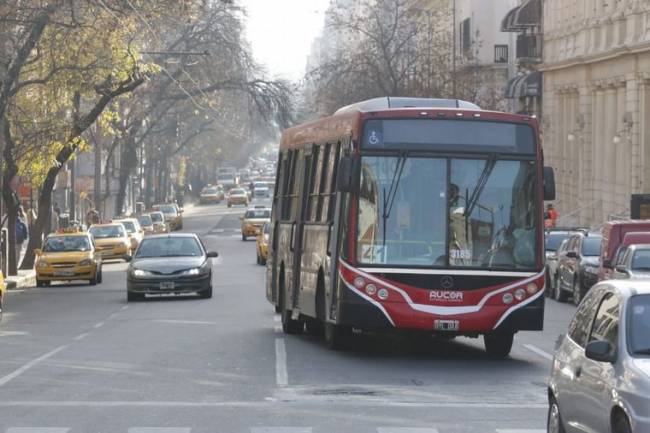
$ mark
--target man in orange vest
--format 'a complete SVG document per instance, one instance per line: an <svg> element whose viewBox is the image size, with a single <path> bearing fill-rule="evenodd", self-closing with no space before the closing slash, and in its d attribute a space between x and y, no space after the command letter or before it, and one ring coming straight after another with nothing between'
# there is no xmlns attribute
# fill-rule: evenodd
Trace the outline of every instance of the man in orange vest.
<svg viewBox="0 0 650 433"><path fill-rule="evenodd" d="M552 204L548 204L547 209L544 216L545 223L545 227L548 228L552 228L556 227L556 223L558 218L559 218L559 214Z"/></svg>

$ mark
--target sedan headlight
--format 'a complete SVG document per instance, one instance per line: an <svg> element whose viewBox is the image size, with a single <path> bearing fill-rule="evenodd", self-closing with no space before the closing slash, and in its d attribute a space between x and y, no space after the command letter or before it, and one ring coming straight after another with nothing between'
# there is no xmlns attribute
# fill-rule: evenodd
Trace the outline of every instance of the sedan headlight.
<svg viewBox="0 0 650 433"><path fill-rule="evenodd" d="M184 271L180 273L180 275L185 276L195 276L200 274L200 269L198 268L193 268Z"/></svg>
<svg viewBox="0 0 650 433"><path fill-rule="evenodd" d="M37 267L40 268L45 268L49 266L48 262L45 260L42 259L38 261Z"/></svg>
<svg viewBox="0 0 650 433"><path fill-rule="evenodd" d="M78 266L90 266L92 264L92 260L88 258L88 259L81 260L78 264Z"/></svg>
<svg viewBox="0 0 650 433"><path fill-rule="evenodd" d="M597 274L598 272L598 267L592 266L585 266L584 271L591 274Z"/></svg>
<svg viewBox="0 0 650 433"><path fill-rule="evenodd" d="M133 272L133 275L137 277L142 277L151 276L152 274L151 272L139 269L135 269Z"/></svg>

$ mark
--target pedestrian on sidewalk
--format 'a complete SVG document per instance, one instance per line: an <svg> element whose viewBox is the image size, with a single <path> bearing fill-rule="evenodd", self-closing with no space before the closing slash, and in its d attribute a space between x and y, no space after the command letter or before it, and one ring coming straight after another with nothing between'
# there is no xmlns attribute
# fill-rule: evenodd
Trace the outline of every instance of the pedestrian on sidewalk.
<svg viewBox="0 0 650 433"><path fill-rule="evenodd" d="M17 212L15 227L15 239L16 237L15 249L16 265L18 268L20 259L23 244L28 238L29 233L27 224L26 217L23 207L19 205Z"/></svg>

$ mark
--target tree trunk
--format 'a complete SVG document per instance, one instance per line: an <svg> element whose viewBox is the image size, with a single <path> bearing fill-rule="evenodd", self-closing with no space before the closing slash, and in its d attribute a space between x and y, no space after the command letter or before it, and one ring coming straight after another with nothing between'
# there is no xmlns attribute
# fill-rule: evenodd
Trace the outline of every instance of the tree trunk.
<svg viewBox="0 0 650 433"><path fill-rule="evenodd" d="M138 159L135 138L129 134L123 143L121 155L118 190L116 198L116 213L120 214L123 210L126 195L126 191L129 179L134 169L138 167Z"/></svg>
<svg viewBox="0 0 650 433"><path fill-rule="evenodd" d="M58 169L54 168L49 170L39 194L38 205L38 215L36 220L33 225L32 232L29 237L26 254L21 265L21 269L31 269L34 267L35 257L34 250L42 247L42 242L44 233L49 223L51 217L52 201L52 192L54 188L56 178L58 173Z"/></svg>
<svg viewBox="0 0 650 433"><path fill-rule="evenodd" d="M0 130L2 131L4 140L3 156L5 169L3 174L2 195L6 208L8 235L8 275L16 275L18 264L16 258L16 231L15 229L18 205L15 200L16 194L11 187L11 182L18 172L18 168L14 158L14 152L15 144L11 135L10 125L6 116L0 117Z"/></svg>

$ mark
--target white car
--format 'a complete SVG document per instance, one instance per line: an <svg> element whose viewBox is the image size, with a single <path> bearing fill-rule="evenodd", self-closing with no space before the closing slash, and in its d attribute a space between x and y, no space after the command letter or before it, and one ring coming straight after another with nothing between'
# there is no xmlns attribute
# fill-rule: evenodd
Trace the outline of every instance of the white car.
<svg viewBox="0 0 650 433"><path fill-rule="evenodd" d="M567 333L560 340L552 362L551 375L548 388L549 406L547 432L559 433L641 433L650 432L650 280L608 280L597 284L587 293L578 307Z"/></svg>

